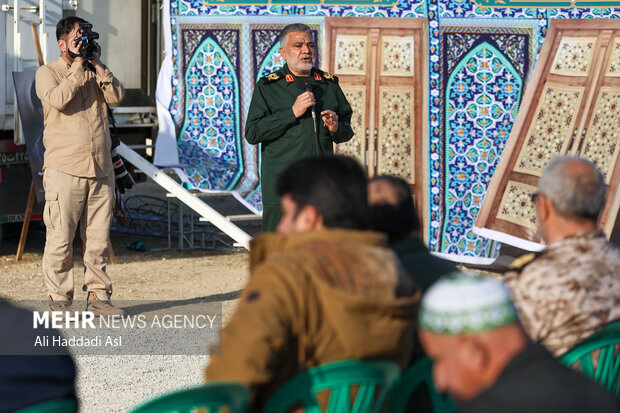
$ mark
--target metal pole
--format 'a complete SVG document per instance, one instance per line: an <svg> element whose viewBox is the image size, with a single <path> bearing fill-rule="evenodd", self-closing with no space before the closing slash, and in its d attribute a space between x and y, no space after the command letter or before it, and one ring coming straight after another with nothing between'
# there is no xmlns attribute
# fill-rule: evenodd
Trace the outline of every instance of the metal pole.
<svg viewBox="0 0 620 413"><path fill-rule="evenodd" d="M183 212L183 204L179 199L178 206L178 222L179 220L178 228L179 232L178 247L181 250L183 250L184 225Z"/></svg>
<svg viewBox="0 0 620 413"><path fill-rule="evenodd" d="M47 40L48 40L47 34L45 33L46 5L46 0L39 0L39 18L40 20L38 29L39 31L39 36L43 57L44 65L47 61L47 56L48 50L47 48L48 44Z"/></svg>
<svg viewBox="0 0 620 413"><path fill-rule="evenodd" d="M171 200L172 194L169 193L165 196L167 196L167 214L168 222L167 220L168 226L168 248L170 251L171 247Z"/></svg>
<svg viewBox="0 0 620 413"><path fill-rule="evenodd" d="M181 185L163 171L153 165L122 142L117 148L120 155L143 172L164 189L178 197L180 201L196 212L234 240L243 247L249 250L250 236L203 201L188 191Z"/></svg>
<svg viewBox="0 0 620 413"><path fill-rule="evenodd" d="M13 0L13 27L14 61L13 67L15 72L20 72L21 52L21 38L19 30L20 10L19 0ZM14 91L13 103L14 119L14 142L18 143L22 143L21 134L20 122L16 92Z"/></svg>

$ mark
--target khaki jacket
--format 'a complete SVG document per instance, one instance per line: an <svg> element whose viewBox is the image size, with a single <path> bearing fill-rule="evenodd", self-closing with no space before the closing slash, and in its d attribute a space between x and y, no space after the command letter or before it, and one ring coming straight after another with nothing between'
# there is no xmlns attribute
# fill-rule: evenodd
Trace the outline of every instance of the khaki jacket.
<svg viewBox="0 0 620 413"><path fill-rule="evenodd" d="M251 277L241 296L235 313L222 332L222 354L212 356L206 371L207 381L233 381L250 386L253 391L253 409L260 408L274 391L289 378L313 366L345 359L392 359L405 368L412 354L414 334L420 293L410 278L399 265L396 256L385 247L386 239L380 234L369 232L330 229L285 236L277 234L261 234L252 242L250 264Z"/></svg>
<svg viewBox="0 0 620 413"><path fill-rule="evenodd" d="M44 124L43 143L45 148L44 161L44 168L50 168L73 176L91 178L102 178L112 173L113 169L110 151L111 147L108 125L106 102L111 105L118 104L124 96L124 88L107 68L103 78L93 72L86 70L76 61L71 66L61 58L56 61L39 68L36 74L36 92L42 103L44 114Z"/></svg>

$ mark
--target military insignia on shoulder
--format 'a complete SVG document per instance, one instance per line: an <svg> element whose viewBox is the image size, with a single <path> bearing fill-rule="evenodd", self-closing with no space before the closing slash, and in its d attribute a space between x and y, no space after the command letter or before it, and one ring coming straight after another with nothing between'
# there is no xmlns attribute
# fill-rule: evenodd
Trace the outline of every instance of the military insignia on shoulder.
<svg viewBox="0 0 620 413"><path fill-rule="evenodd" d="M534 253L529 253L521 256L516 259L509 265L509 269L512 270L520 270L533 261L537 258L538 254Z"/></svg>
<svg viewBox="0 0 620 413"><path fill-rule="evenodd" d="M282 78L282 75L277 71L276 71L260 78L260 81L263 83L268 83L276 81Z"/></svg>
<svg viewBox="0 0 620 413"><path fill-rule="evenodd" d="M323 74L324 78L330 80L335 81L337 78L333 75L332 74L327 72L323 72Z"/></svg>

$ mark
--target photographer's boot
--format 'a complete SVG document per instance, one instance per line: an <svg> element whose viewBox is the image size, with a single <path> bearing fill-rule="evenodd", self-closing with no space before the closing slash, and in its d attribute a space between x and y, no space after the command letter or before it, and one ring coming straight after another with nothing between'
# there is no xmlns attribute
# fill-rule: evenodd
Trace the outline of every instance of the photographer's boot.
<svg viewBox="0 0 620 413"><path fill-rule="evenodd" d="M94 292L89 292L87 299L86 311L90 311L95 314L101 316L106 316L123 315L124 311L121 309L114 306L110 301L106 300L107 301L99 300Z"/></svg>
<svg viewBox="0 0 620 413"><path fill-rule="evenodd" d="M54 301L50 295L48 295L48 304L50 311L55 312L61 312L63 315L68 312L71 312L71 303L72 302L63 300L64 301Z"/></svg>

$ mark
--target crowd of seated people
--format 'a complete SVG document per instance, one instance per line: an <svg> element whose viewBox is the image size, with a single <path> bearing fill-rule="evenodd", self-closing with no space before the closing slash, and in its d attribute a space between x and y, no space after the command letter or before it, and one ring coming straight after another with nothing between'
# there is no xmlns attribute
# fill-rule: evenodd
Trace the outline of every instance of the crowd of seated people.
<svg viewBox="0 0 620 413"><path fill-rule="evenodd" d="M292 166L281 176L278 185L284 214L277 233L260 235L252 244L251 276L233 318L222 334L222 355L214 356L206 370L207 381L230 380L246 384L253 390L252 409L257 410L280 384L307 368L338 359L390 359L406 366L415 353L409 333L418 327L420 294L431 288L424 300L462 315L467 313L468 297L458 290L466 276L453 276L456 267L431 255L419 237L419 223L408 185L398 177L384 176L372 178L365 189L363 173L352 160L341 157L307 159ZM435 379L440 390L450 392L463 412L517 412L618 411L613 397L595 383L560 364L551 354L558 356L620 316L620 252L607 242L595 225L605 200L605 183L598 169L586 160L562 156L552 162L542 175L539 191L533 196L540 233L549 246L529 261L522 260L506 277L515 301L515 308L502 282L473 278L467 288L483 307L495 288L503 298L501 305L512 310L503 322L451 331L437 331L426 325L422 304L421 339L426 354L435 361ZM456 289L449 294L430 294L451 286ZM383 237L367 232L365 228L385 233ZM518 393L521 402L509 404ZM458 390L461 386L469 388L464 395Z"/></svg>
<svg viewBox="0 0 620 413"><path fill-rule="evenodd" d="M250 276L231 318L222 331L221 353L212 355L205 371L206 382L235 382L249 387L251 394L249 411L261 411L267 401L287 380L315 366L346 359L390 359L406 370L421 351L433 361L433 378L436 390L450 394L460 412L618 412L618 404L608 391L580 373L561 364L556 358L620 317L620 253L597 228L597 220L605 201L605 182L597 167L585 160L571 157L556 157L545 170L533 198L539 233L548 246L541 252L516 261L504 277L473 276L460 272L453 264L438 259L427 250L419 234L420 225L408 183L394 176L379 176L368 181L363 169L354 159L338 156L308 158L292 165L276 181L283 214L277 233L260 233L250 244Z"/></svg>

